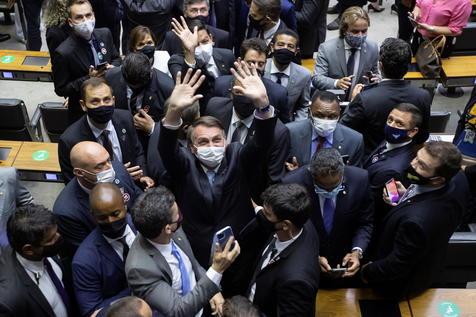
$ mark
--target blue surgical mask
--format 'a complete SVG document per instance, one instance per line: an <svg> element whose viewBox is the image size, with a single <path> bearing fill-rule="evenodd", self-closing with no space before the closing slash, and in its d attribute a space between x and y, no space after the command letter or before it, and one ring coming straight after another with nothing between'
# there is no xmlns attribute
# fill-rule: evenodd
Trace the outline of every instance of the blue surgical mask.
<svg viewBox="0 0 476 317"><path fill-rule="evenodd" d="M402 143L409 140L408 133L407 135L407 130L393 127L386 124L384 128L385 138L386 141L391 144L397 144Z"/></svg>
<svg viewBox="0 0 476 317"><path fill-rule="evenodd" d="M345 35L345 39L348 45L353 48L357 48L361 47L364 42L366 41L367 35L361 35L363 36L358 35L354 35L350 33L346 33Z"/></svg>
<svg viewBox="0 0 476 317"><path fill-rule="evenodd" d="M327 199L327 198L332 199L336 197L339 193L340 192L344 190L344 187L342 186L342 182L332 190L330 191L324 190L326 189L321 188L317 185L314 185L315 193Z"/></svg>

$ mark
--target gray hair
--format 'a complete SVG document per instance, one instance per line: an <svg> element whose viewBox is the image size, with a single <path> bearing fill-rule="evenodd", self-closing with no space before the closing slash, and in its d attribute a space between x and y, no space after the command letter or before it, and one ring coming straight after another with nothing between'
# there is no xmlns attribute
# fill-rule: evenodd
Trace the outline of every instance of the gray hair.
<svg viewBox="0 0 476 317"><path fill-rule="evenodd" d="M341 174L344 172L344 163L339 151L333 148L326 148L320 150L315 153L309 166L309 170L314 178L322 176Z"/></svg>
<svg viewBox="0 0 476 317"><path fill-rule="evenodd" d="M189 6L193 4L199 3L205 1L207 5L208 8L210 8L210 5L209 0L184 0L183 6L183 10L184 12L187 8Z"/></svg>

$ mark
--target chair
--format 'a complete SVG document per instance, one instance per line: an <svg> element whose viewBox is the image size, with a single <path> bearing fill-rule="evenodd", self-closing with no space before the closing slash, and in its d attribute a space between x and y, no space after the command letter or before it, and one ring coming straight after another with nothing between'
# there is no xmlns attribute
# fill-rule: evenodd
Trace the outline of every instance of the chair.
<svg viewBox="0 0 476 317"><path fill-rule="evenodd" d="M429 123L430 133L444 133L448 122L451 115L451 112L445 111L432 111L430 115L430 121Z"/></svg>
<svg viewBox="0 0 476 317"><path fill-rule="evenodd" d="M476 22L468 22L466 26L463 29L461 35L455 38L453 48L452 46L451 56L457 56L476 55L476 41L473 39L476 39Z"/></svg>
<svg viewBox="0 0 476 317"><path fill-rule="evenodd" d="M61 102L46 102L39 104L35 113L39 111L41 117L43 122L43 126L47 134L50 141L54 143L58 143L61 134L65 131L68 126L68 115L67 108L65 108Z"/></svg>
<svg viewBox="0 0 476 317"><path fill-rule="evenodd" d="M23 141L43 141L41 126L38 124L39 120L39 114L34 114L32 119L29 118L26 107L23 101L18 99L8 99L0 98L0 139L6 140Z"/></svg>

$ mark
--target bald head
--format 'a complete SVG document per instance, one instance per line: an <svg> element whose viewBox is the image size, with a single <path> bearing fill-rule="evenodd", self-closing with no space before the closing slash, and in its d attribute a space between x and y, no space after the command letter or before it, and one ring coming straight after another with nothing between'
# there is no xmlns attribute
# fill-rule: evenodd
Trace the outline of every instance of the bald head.
<svg viewBox="0 0 476 317"><path fill-rule="evenodd" d="M70 157L71 165L75 168L81 168L86 169L91 162L100 160L104 160L105 157L109 158L109 155L105 148L100 144L96 142L88 141L84 141L78 143L71 148Z"/></svg>
<svg viewBox="0 0 476 317"><path fill-rule="evenodd" d="M122 193L116 185L112 183L99 183L91 190L89 198L91 212L93 216L98 224L105 223L111 223L126 218L126 209Z"/></svg>

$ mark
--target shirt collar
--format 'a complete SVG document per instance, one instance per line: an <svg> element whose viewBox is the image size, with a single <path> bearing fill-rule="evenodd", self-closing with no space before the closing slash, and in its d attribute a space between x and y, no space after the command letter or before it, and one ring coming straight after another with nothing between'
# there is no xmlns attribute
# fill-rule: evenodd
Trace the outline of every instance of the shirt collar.
<svg viewBox="0 0 476 317"><path fill-rule="evenodd" d="M291 239L284 241L280 241L276 234L275 235L274 237L276 238L275 247L277 251L278 254L282 252L285 249L290 246L293 242L297 240L302 233L303 231L303 229L301 229L299 233L296 236Z"/></svg>
<svg viewBox="0 0 476 317"><path fill-rule="evenodd" d="M444 187L444 185L437 187L429 186L425 185L421 185L415 184L415 195L423 194L424 193L434 191L440 189Z"/></svg>
<svg viewBox="0 0 476 317"><path fill-rule="evenodd" d="M407 145L411 143L413 141L411 140L408 141L400 143L392 143L386 142L386 147L387 151L390 151Z"/></svg>
<svg viewBox="0 0 476 317"><path fill-rule="evenodd" d="M161 244L153 241L149 239L145 239L150 243L159 251L164 254L171 254L172 252L172 238L168 244Z"/></svg>
<svg viewBox="0 0 476 317"><path fill-rule="evenodd" d="M347 40L343 39L344 45L345 50L350 50L353 48L345 41ZM355 48L359 51L361 49L361 45L360 47ZM363 43L362 44L363 46Z"/></svg>
<svg viewBox="0 0 476 317"><path fill-rule="evenodd" d="M200 165L205 173L205 175L208 171L212 170L216 173L217 173L220 166L221 166L221 162L216 168L212 169L210 169L206 167L202 164L200 162Z"/></svg>
<svg viewBox="0 0 476 317"><path fill-rule="evenodd" d="M16 255L17 259L22 266L24 268L31 272L38 273L43 273L44 271L44 265L43 260L37 261L28 260L22 256L17 252L16 251Z"/></svg>
<svg viewBox="0 0 476 317"><path fill-rule="evenodd" d="M89 116L86 115L87 120L88 124L92 131L96 139L102 134L104 130L110 131L108 132L111 133L115 130L113 130L112 120L109 120L105 128L104 129L100 129L95 126L90 120Z"/></svg>
<svg viewBox="0 0 476 317"><path fill-rule="evenodd" d="M244 119L240 119L236 113L234 108L233 107L232 119L231 123L233 126L239 121L240 121L249 129L251 126L253 122L254 116L253 114L248 117Z"/></svg>
<svg viewBox="0 0 476 317"><path fill-rule="evenodd" d="M124 234L121 237L114 239L108 237L103 234L103 236L110 245L113 242L118 241L118 240L128 236L130 234L134 234L131 229L128 223L125 228Z"/></svg>
<svg viewBox="0 0 476 317"><path fill-rule="evenodd" d="M314 127L312 126L312 141L316 141L317 140L319 136L316 131ZM335 133L332 133L326 137L325 138L327 142L331 145L333 144L333 134ZM311 121L311 125L312 125L312 121ZM311 120L312 120L313 119L309 119Z"/></svg>
<svg viewBox="0 0 476 317"><path fill-rule="evenodd" d="M76 180L78 183L80 187L81 188L89 195L91 191L91 189L89 189L82 185L80 181L77 179Z"/></svg>
<svg viewBox="0 0 476 317"><path fill-rule="evenodd" d="M270 72L271 74L282 73L286 75L288 76L286 77L290 77L290 68L291 64L289 64L283 71L277 70L279 69L275 66L274 59L272 59L271 68Z"/></svg>
<svg viewBox="0 0 476 317"><path fill-rule="evenodd" d="M266 31L263 32L263 38L267 43L268 45L271 40L273 35L275 34L279 27L281 23L281 22L280 18L275 25L270 29Z"/></svg>

